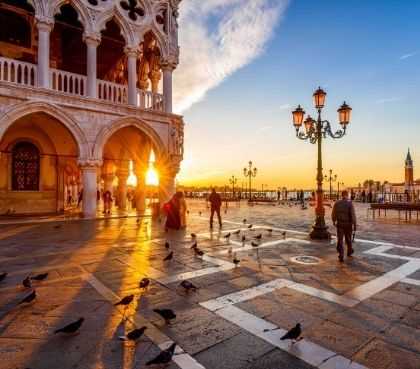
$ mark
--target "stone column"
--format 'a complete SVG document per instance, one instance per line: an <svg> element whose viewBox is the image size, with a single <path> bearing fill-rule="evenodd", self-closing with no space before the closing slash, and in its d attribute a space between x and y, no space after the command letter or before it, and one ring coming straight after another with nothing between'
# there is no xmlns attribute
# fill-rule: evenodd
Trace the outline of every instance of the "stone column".
<svg viewBox="0 0 420 369"><path fill-rule="evenodd" d="M127 180L129 175L128 168L120 168L117 173L118 179L118 191L119 205L119 209L125 211L127 208Z"/></svg>
<svg viewBox="0 0 420 369"><path fill-rule="evenodd" d="M163 77L163 92L164 98L165 112L168 113L172 113L172 73L175 67L171 64L164 64L162 65Z"/></svg>
<svg viewBox="0 0 420 369"><path fill-rule="evenodd" d="M100 43L101 39L100 38L100 34L84 34L84 41L87 46L87 84L85 94L90 97L95 98L97 97L97 48Z"/></svg>
<svg viewBox="0 0 420 369"><path fill-rule="evenodd" d="M128 81L128 103L131 105L137 106L137 65L138 49L136 48L126 47L124 50L127 56Z"/></svg>
<svg viewBox="0 0 420 369"><path fill-rule="evenodd" d="M144 92L146 92L148 88L149 84L148 80L140 80L139 82L139 86L141 91L140 98L140 108L144 109L145 107L146 109L146 102Z"/></svg>
<svg viewBox="0 0 420 369"><path fill-rule="evenodd" d="M93 162L83 162L79 163L82 174L83 195L82 204L82 208L83 216L87 218L92 218L96 217L97 207L97 168L99 167L99 163Z"/></svg>
<svg viewBox="0 0 420 369"><path fill-rule="evenodd" d="M144 211L146 207L146 185L145 181L146 177L147 165L143 163L136 162L135 164L134 171L137 178L137 186L135 195L136 197L136 209L138 213L144 212Z"/></svg>
<svg viewBox="0 0 420 369"><path fill-rule="evenodd" d="M176 190L175 182L175 178L179 170L179 164L175 162L175 163L168 162L160 164L158 160L157 167L160 173L159 194L159 201L161 206L166 202L172 197Z"/></svg>
<svg viewBox="0 0 420 369"><path fill-rule="evenodd" d="M48 18L38 18L36 23L38 31L38 57L37 76L38 86L45 88L50 88L50 34L54 24L53 20Z"/></svg>

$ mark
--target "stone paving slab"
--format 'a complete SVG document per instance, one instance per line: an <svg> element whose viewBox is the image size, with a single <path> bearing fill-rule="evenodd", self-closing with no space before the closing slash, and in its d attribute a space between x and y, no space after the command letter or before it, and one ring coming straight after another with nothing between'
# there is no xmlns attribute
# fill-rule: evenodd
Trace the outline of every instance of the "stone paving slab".
<svg viewBox="0 0 420 369"><path fill-rule="evenodd" d="M205 368L288 368L305 369L314 367L290 354L279 349L198 304L229 294L247 290L279 278L298 283L312 291L323 291L340 296L407 263L407 258L419 258L419 226L386 222L375 222L365 219L366 206L357 206L360 223L358 236L365 241L356 241L356 256L344 264L338 263L334 243L309 243L305 233L313 219L313 209L302 210L294 206L245 206L227 208L226 222L221 232L216 227L211 234L208 228L208 211L202 202L192 201L189 205L188 229L183 232L165 232L161 223L148 219L137 225L136 218L110 219L105 221L61 222L34 225L0 226L0 271L7 270L11 274L0 286L0 367L41 369L45 368L116 369L122 368L139 369L159 350L156 343L147 338L135 345L118 341L117 336L133 326L131 322L121 323L122 310L114 308L111 302L85 280L91 273L106 287L119 296L134 293L136 298L126 313L131 321L138 314L172 340ZM291 288L282 288L235 305L242 310L279 327L290 327L300 321L304 329L304 338L368 368L408 369L420 367L419 347L420 317L420 286L397 282L350 307ZM232 235L230 243L222 237L227 231L245 227L241 221L245 218L257 227L275 227L271 235L261 228L245 232L248 242L259 233L263 235L261 248L243 248L238 237ZM16 302L28 292L20 284L24 276L42 271L49 271L48 280L34 284L39 296L33 305L26 307L16 307ZM196 292L186 293L177 282L165 283L164 278L187 272L200 271L211 268L212 273L191 279L200 289ZM52 330L80 316L86 316L86 322L77 336L65 338L53 335ZM174 308L178 318L168 327L152 310L165 307ZM412 247L394 247L385 252L394 257L363 253L379 246L379 241ZM299 255L317 256L322 262L317 265L295 264L290 258ZM198 233L198 245L210 258L197 258L191 249L191 232ZM169 240L175 259L169 263L161 261L168 252L164 246L165 240ZM139 291L138 280L146 276L153 279L147 291ZM214 267L217 260L231 266L223 270ZM191 369L185 362L180 366L172 362L170 368ZM237 268L231 264L234 252L241 262ZM319 368L330 369L335 362L332 358ZM413 280L420 280L420 270L409 275ZM283 241L277 245L264 244L277 240ZM284 228L290 240L284 240ZM230 253L230 248L239 250Z"/></svg>

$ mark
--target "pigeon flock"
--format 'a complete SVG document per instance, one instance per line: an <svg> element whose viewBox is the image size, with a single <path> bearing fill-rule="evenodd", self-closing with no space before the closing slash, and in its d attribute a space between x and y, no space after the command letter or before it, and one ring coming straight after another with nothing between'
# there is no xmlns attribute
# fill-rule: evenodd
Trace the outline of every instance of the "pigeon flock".
<svg viewBox="0 0 420 369"><path fill-rule="evenodd" d="M19 301L17 305L28 305L36 301L37 295L35 288L33 287L34 283L40 283L48 278L48 272L33 275L29 275L22 280L23 287L31 291ZM232 235L241 240L243 245L249 238L251 241L251 246L257 248L264 236L263 233L259 233L254 236L250 237L256 230L252 224L248 224L245 231L240 229L226 233L223 237L229 245ZM146 366L155 365L165 365L170 363L175 353L176 343L172 343L167 349L161 350L157 356L146 363ZM84 316L54 331L54 334L73 335L77 335L85 320ZM134 329L122 336L117 337L122 341L126 341L137 342L144 334L147 329L146 325L141 327ZM170 325L176 318L176 314L172 309L166 308L156 308L152 311L162 318L166 325ZM300 323L299 323L280 338L283 340L290 340L294 343L299 340L302 332ZM121 300L113 304L124 308L123 319L124 320L129 307L135 298L134 293L121 298ZM191 282L187 280L183 280L179 285L187 295L200 289ZM193 242L190 248L196 256L202 257L205 252L198 248L197 234L191 233L190 235ZM164 247L169 253L163 258L163 262L169 262L174 258L174 253L169 242L165 240ZM151 284L150 278L144 277L139 282L138 288L146 292ZM237 267L241 262L236 253L232 253L232 247L227 251L232 258L233 264ZM7 271L0 273L0 283L4 281L8 276ZM269 236L273 234L273 229L262 229ZM247 225L247 219L243 219L243 224ZM282 232L282 236L286 238L286 232ZM252 232L247 234L245 232Z"/></svg>

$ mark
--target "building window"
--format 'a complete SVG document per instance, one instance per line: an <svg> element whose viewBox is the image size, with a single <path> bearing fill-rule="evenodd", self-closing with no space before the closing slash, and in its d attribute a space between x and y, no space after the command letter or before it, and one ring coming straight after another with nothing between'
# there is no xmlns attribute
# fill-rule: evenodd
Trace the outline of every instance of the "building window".
<svg viewBox="0 0 420 369"><path fill-rule="evenodd" d="M15 13L8 10L0 9L0 41L9 43L17 45L22 47L29 48L31 47L31 31L29 23L20 15Z"/></svg>
<svg viewBox="0 0 420 369"><path fill-rule="evenodd" d="M17 191L39 191L40 158L39 151L36 146L28 142L20 142L14 146L12 153L12 190Z"/></svg>

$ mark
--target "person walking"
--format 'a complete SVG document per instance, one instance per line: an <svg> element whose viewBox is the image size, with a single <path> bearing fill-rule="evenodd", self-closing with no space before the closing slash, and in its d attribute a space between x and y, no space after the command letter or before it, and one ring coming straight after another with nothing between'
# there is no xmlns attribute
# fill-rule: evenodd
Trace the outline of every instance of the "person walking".
<svg viewBox="0 0 420 369"><path fill-rule="evenodd" d="M344 190L342 193L342 199L335 202L332 211L332 220L334 225L337 229L337 251L339 255L338 257L340 262L344 262L344 256L343 239L344 237L347 247L347 256L351 257L354 252L352 245L352 233L356 231L356 219L355 210L353 204L348 197L348 191Z"/></svg>
<svg viewBox="0 0 420 369"><path fill-rule="evenodd" d="M103 196L104 208L103 213L106 214L111 214L112 202L113 201L111 192L108 190L104 192Z"/></svg>
<svg viewBox="0 0 420 369"><path fill-rule="evenodd" d="M214 213L216 213L218 218L220 229L222 226L222 221L220 211L222 203L222 200L220 196L215 190L214 188L213 188L208 200L209 200L211 207L210 224L210 228L213 228L213 221Z"/></svg>

